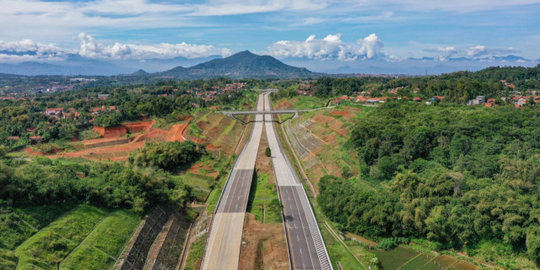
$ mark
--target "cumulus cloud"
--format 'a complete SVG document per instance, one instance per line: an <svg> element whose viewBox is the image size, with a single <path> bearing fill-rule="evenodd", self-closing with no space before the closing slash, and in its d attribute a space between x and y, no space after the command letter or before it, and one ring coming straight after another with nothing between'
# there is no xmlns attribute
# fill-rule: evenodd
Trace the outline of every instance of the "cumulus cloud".
<svg viewBox="0 0 540 270"><path fill-rule="evenodd" d="M465 58L473 60L477 60L488 59L495 56L505 56L511 54L519 52L511 47L506 49L502 48L491 48L484 45L478 45L470 47L461 47L445 45L425 44L417 43L413 43L414 47L424 47L423 51L426 52L431 53L431 56L439 60L443 61L448 60L451 58Z"/></svg>
<svg viewBox="0 0 540 270"><path fill-rule="evenodd" d="M176 44L167 43L153 44L149 45L127 44L117 42L112 45L108 45L98 42L91 36L85 33L80 33L78 37L81 41L79 52L80 56L91 58L114 59L146 59L157 58L164 59L177 57L196 58L214 55L228 56L233 52L229 49L225 48L219 48L209 45L188 44L184 42Z"/></svg>
<svg viewBox="0 0 540 270"><path fill-rule="evenodd" d="M437 54L442 57L446 57L444 58L455 56L459 52L456 48L455 46L441 46L434 48L430 48L424 49L424 51L433 53Z"/></svg>
<svg viewBox="0 0 540 270"><path fill-rule="evenodd" d="M274 56L281 58L303 58L321 60L336 60L353 61L361 59L371 59L381 54L383 44L379 37L375 34L371 34L363 39L359 39L356 43L346 43L341 40L341 34L330 34L322 39L317 39L315 35L311 35L305 41L296 41L282 40L271 44L268 48L269 53Z"/></svg>
<svg viewBox="0 0 540 270"><path fill-rule="evenodd" d="M59 60L63 59L69 51L62 49L51 44L46 44L35 42L29 38L24 40L11 42L4 41L0 41L0 60L5 62L29 61L34 60Z"/></svg>
<svg viewBox="0 0 540 270"><path fill-rule="evenodd" d="M496 56L505 55L517 52L514 48L500 49L502 48L487 48L486 46L482 45L477 45L467 49L466 52L467 56L471 57L492 56Z"/></svg>
<svg viewBox="0 0 540 270"><path fill-rule="evenodd" d="M136 60L153 59L168 59L178 57L184 57L190 59L215 55L228 56L232 54L232 50L225 48L217 48L211 45L188 44L184 42L175 44L167 43L151 44L147 45L133 44L129 44L117 42L113 44L105 44L94 39L91 35L85 33L81 33L77 36L80 42L80 47L76 50L61 48L55 45L41 43L28 39L10 42L0 40L0 62L46 61L52 61L65 60L69 54L78 54L83 57L91 58L121 60L132 59Z"/></svg>

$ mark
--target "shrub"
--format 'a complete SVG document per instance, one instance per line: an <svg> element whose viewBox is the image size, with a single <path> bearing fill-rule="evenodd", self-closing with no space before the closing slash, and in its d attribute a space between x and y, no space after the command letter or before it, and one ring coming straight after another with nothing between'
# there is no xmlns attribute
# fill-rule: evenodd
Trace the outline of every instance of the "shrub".
<svg viewBox="0 0 540 270"><path fill-rule="evenodd" d="M132 164L143 167L157 167L165 170L172 171L183 168L197 160L202 156L203 152L197 148L197 145L190 141L184 142L169 142L148 144L131 155L128 161Z"/></svg>

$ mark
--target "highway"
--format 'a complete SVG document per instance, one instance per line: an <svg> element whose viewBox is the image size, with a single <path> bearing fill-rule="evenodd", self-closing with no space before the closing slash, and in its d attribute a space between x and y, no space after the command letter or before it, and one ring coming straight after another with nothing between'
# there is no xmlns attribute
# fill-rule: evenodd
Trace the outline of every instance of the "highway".
<svg viewBox="0 0 540 270"><path fill-rule="evenodd" d="M272 155L272 161L280 198L283 205L283 210L285 218L285 228L287 236L288 245L293 269L333 269L314 214L304 189L292 165L286 156L278 137L273 120L272 114L264 114L264 121L267 138ZM264 107L266 111L271 111L269 92L264 95Z"/></svg>
<svg viewBox="0 0 540 270"><path fill-rule="evenodd" d="M201 269L210 270L225 269L223 270L238 269L242 234L246 208L252 181L254 176L255 162L264 124L262 115L256 114L250 136L238 158L228 178L215 211L210 228ZM257 103L257 111L264 111L264 94L260 94Z"/></svg>

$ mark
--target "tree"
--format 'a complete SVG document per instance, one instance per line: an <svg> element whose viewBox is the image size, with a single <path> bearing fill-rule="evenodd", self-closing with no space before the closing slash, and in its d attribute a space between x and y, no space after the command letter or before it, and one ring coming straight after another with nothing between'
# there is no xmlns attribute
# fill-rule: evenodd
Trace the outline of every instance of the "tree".
<svg viewBox="0 0 540 270"><path fill-rule="evenodd" d="M271 149L268 147L266 147L265 152L265 156L267 157L271 157Z"/></svg>

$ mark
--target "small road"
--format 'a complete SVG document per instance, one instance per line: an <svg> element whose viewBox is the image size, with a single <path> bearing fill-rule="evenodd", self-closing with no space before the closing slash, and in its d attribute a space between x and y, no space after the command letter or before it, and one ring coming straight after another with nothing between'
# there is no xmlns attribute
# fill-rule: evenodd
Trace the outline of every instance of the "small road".
<svg viewBox="0 0 540 270"><path fill-rule="evenodd" d="M272 160L279 194L283 207L285 226L289 250L293 269L333 269L313 211L301 182L287 157L277 134L273 120L272 115L267 113L264 116L265 129L272 155ZM264 106L266 111L271 111L269 93L264 94Z"/></svg>
<svg viewBox="0 0 540 270"><path fill-rule="evenodd" d="M257 114L248 140L237 160L228 178L215 211L211 224L201 268L206 270L227 269L225 270L238 269L241 242L246 208L252 181L254 176L255 162L263 128L263 116ZM264 94L260 94L257 103L257 111L264 111Z"/></svg>

